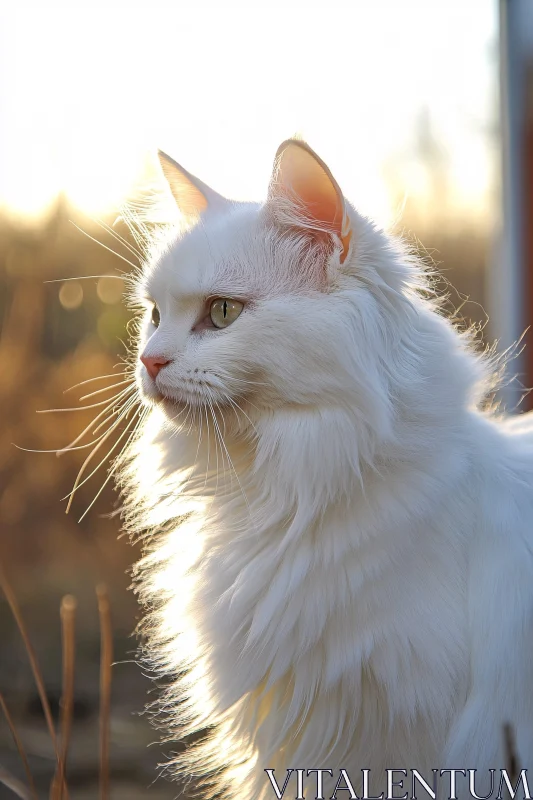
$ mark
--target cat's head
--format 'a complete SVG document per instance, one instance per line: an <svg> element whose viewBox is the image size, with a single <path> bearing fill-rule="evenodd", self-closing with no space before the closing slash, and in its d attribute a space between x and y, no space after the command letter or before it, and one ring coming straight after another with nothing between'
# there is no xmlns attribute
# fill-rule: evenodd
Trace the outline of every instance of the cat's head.
<svg viewBox="0 0 533 800"><path fill-rule="evenodd" d="M196 221L184 234L175 237L150 263L138 285L138 296L147 306L139 337L138 385L145 402L160 404L170 421L190 423L198 410L227 412L229 418L244 420L284 409L316 409L349 408L374 428L389 428L391 397L387 376L403 317L407 314L406 287L413 273L388 239L349 205L327 166L302 140L287 140L278 149L265 203L235 203L221 197L165 155L160 153L161 167L181 213Z"/></svg>

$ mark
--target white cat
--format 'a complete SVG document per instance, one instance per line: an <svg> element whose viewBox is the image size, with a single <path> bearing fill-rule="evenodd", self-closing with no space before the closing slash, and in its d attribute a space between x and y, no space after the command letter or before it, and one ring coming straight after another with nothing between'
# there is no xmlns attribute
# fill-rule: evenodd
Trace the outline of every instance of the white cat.
<svg viewBox="0 0 533 800"><path fill-rule="evenodd" d="M362 769L371 769L374 795L385 789L385 770L477 769L505 768L502 725L513 724L521 769L533 766L533 423L529 416L510 421L479 409L491 382L493 367L440 313L426 290L424 270L399 242L390 238L350 207L326 165L303 141L289 140L280 145L266 203L230 203L161 153L161 166L181 212L197 223L152 253L135 293L146 309L140 328L137 379L142 398L153 408L123 467L122 481L127 497L126 525L137 534L147 532L147 555L137 570L140 590L147 607L148 657L170 684L161 704L175 738L215 725L211 735L189 748L178 764L181 776L206 774L222 795L253 800L276 796L265 769L273 769L281 789L289 769L326 769L324 795L331 796L340 769L359 782ZM289 777L285 797L297 795L296 772Z"/></svg>

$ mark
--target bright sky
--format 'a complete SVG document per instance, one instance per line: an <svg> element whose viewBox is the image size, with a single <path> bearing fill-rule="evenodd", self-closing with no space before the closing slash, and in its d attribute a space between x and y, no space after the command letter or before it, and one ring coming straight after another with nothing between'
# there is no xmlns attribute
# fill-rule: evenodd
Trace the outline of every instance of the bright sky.
<svg viewBox="0 0 533 800"><path fill-rule="evenodd" d="M495 126L497 93L497 0L309 0L300 2L265 0L235 2L188 0L104 3L71 0L62 4L41 0L17 0L0 8L0 204L22 213L37 213L62 189L85 211L98 214L117 206L139 172L146 152L159 146L217 190L237 199L260 199L265 193L274 154L280 141L299 131L329 164L345 192L362 210L387 222L397 213L398 192L422 201L427 183L415 148L416 124L424 107L429 109L433 129L438 136L456 208L483 213L490 207L495 158L488 128Z"/></svg>

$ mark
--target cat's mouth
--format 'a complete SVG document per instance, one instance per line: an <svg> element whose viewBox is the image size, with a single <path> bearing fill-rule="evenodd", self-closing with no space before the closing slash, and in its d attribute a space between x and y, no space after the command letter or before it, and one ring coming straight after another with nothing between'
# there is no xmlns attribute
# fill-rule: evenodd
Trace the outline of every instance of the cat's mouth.
<svg viewBox="0 0 533 800"><path fill-rule="evenodd" d="M219 388L206 381L198 382L185 380L178 386L167 386L160 380L154 381L145 379L140 381L140 392L145 401L150 405L155 405L161 408L170 421L184 418L193 419L197 410L201 413L206 409L213 413L223 412L226 408L234 406L236 401L229 399L227 392L222 393Z"/></svg>
<svg viewBox="0 0 533 800"><path fill-rule="evenodd" d="M185 393L171 392L162 392L157 388L153 387L151 392L145 396L149 404L157 407L163 412L169 423L179 426L185 422L189 423L193 421L198 409L202 409L206 404L198 397L191 397Z"/></svg>
<svg viewBox="0 0 533 800"><path fill-rule="evenodd" d="M157 390L157 398L156 403L163 412L169 424L180 429L184 426L190 430L202 427L203 421L214 416L220 419L227 407L226 402L214 402L200 392L196 393L179 390L174 390L170 392Z"/></svg>
<svg viewBox="0 0 533 800"><path fill-rule="evenodd" d="M204 393L199 390L192 390L184 388L174 388L170 389L159 386L155 388L155 395L154 399L156 403L160 404L164 407L177 408L205 406L208 403Z"/></svg>

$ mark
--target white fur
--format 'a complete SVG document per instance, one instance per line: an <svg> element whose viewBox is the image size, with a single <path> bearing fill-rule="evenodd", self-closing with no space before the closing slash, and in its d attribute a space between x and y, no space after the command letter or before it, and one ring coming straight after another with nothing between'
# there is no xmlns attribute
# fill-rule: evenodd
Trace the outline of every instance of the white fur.
<svg viewBox="0 0 533 800"><path fill-rule="evenodd" d="M431 775L431 768L504 768L502 725L513 723L522 767L533 767L533 424L528 415L520 426L479 408L489 385L491 367L439 312L425 290L423 269L395 242L349 208L354 233L348 258L341 267L338 248L329 249L325 263L327 287L318 287L321 251L304 236L278 228L266 205L228 205L223 213L206 213L199 224L152 259L138 291L158 301L162 323L156 331L145 314L138 351L173 359L153 383L140 365L137 376L147 403L160 391L178 400L176 407L155 404L140 439L131 447L122 473L128 499L127 526L136 533L149 532L146 555L138 570L140 592L147 607L148 657L171 682L161 704L175 737L218 723L212 738L188 749L177 766L182 775L208 773L225 795L252 800L274 795L263 769L274 768L282 786L286 768L345 768L355 781L364 767L383 777L386 768L414 768ZM206 296L252 298L238 320L222 332L190 332Z"/></svg>

